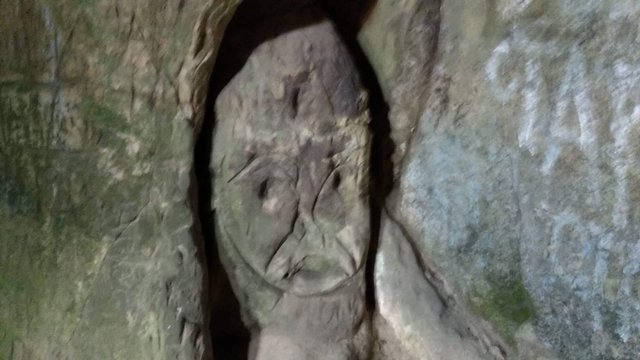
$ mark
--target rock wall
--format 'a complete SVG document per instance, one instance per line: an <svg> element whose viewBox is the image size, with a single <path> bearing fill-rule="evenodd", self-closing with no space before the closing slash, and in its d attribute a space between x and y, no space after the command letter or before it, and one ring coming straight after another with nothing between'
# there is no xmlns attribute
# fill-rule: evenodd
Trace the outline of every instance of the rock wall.
<svg viewBox="0 0 640 360"><path fill-rule="evenodd" d="M452 0L442 2L438 45L426 103L402 170L397 189L387 206L425 262L444 278L444 287L477 316L487 320L502 339L509 358L601 359L635 359L640 351L638 319L640 309L637 181L637 129L638 7L634 2L584 1L488 1L468 2ZM420 310L414 310L396 325L403 330L414 329L403 336L407 340L425 333L420 327ZM382 271L387 264L381 261L376 266ZM387 258L383 247L380 258Z"/></svg>
<svg viewBox="0 0 640 360"><path fill-rule="evenodd" d="M188 202L194 129L188 124L197 124L208 85L208 74L224 29L236 1L77 1L1 0L0 67L0 359L201 359L207 343L205 313L202 306L204 277L194 236L194 220Z"/></svg>
<svg viewBox="0 0 640 360"><path fill-rule="evenodd" d="M478 0L378 0L357 16L358 42L374 71L389 109L388 125L395 148L391 178L392 190L380 210L379 238L368 266L376 266L365 286L374 288L371 339L378 359L637 359L640 352L640 270L638 161L640 6L634 0ZM209 357L207 282L198 220L193 209L198 184L192 176L194 143L203 122L211 72L224 29L240 0L88 0L0 0L0 87L0 359L197 359Z"/></svg>

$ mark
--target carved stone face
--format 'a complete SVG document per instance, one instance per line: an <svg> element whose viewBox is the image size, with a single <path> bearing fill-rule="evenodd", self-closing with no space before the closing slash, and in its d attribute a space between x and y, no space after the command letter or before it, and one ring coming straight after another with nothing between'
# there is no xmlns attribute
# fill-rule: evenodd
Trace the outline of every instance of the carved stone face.
<svg viewBox="0 0 640 360"><path fill-rule="evenodd" d="M254 51L243 68L222 91L217 100L213 158L215 206L223 251L236 251L254 273L279 289L303 296L326 292L334 289L361 269L369 239L369 221L367 197L369 138L367 125L366 94L361 87L351 60L330 23L322 22L289 32L263 44Z"/></svg>

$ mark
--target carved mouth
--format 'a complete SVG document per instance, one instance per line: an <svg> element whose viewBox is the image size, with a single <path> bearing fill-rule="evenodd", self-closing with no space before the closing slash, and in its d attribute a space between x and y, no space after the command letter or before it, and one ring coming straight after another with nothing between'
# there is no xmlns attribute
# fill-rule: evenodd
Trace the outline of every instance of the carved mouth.
<svg viewBox="0 0 640 360"><path fill-rule="evenodd" d="M332 239L337 251L330 252L333 256L317 251L313 254L311 250L304 251L302 240L289 238L285 242L290 241L295 243L295 247L276 252L266 267L263 275L266 281L281 289L301 296L305 296L322 293L334 290L354 275L358 270L354 256L340 242L337 238ZM326 242L323 235L323 242Z"/></svg>

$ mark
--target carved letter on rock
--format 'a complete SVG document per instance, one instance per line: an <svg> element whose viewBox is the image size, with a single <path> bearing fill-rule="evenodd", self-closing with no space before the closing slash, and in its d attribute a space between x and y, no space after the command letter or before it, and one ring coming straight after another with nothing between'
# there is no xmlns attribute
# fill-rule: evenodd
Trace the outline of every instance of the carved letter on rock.
<svg viewBox="0 0 640 360"><path fill-rule="evenodd" d="M369 240L368 169L370 135L368 129L367 94L361 85L353 62L331 23L325 20L291 30L266 41L256 48L240 71L221 92L216 102L216 122L212 160L217 238L222 259L242 308L244 321L252 331L251 359L345 359L364 358L366 349L367 327L364 293L364 266Z"/></svg>

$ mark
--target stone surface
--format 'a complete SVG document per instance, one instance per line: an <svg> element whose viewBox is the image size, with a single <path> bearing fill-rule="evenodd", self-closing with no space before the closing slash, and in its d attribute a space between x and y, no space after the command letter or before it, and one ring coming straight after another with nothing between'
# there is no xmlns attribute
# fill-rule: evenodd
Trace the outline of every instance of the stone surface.
<svg viewBox="0 0 640 360"><path fill-rule="evenodd" d="M414 1L380 0L375 2L357 36L360 45L375 72L385 99L389 107L390 136L395 148L392 158L393 163L400 164L406 154L412 133L415 131L428 95L428 87L437 49L440 23L440 12L441 0L430 0ZM396 170L393 175L398 175Z"/></svg>
<svg viewBox="0 0 640 360"><path fill-rule="evenodd" d="M365 359L368 347L365 335L368 328L365 310L364 283L364 268L369 239L368 170L369 144L367 94L361 86L351 58L331 23L309 9L312 21L290 26L290 19L301 20L300 13L290 13L274 22L266 16L245 30L246 34L257 33L274 24L279 30L252 51L245 64L222 91L216 101L216 126L214 131L212 161L216 231L222 259L244 312L244 319L254 335L250 359Z"/></svg>
<svg viewBox="0 0 640 360"><path fill-rule="evenodd" d="M501 355L499 349L482 349L476 341L477 334L470 333L469 324L463 324L461 316L452 312L453 302L447 298L432 284L436 281L425 266L421 256L411 242L404 234L401 226L385 214L381 220L380 240L375 266L375 277L377 309L381 317L386 320L395 335L406 350L414 359L457 359L464 360L492 358L491 351L495 351L497 355Z"/></svg>
<svg viewBox="0 0 640 360"><path fill-rule="evenodd" d="M426 105L403 168L395 197L388 202L389 211L406 230L407 236L415 242L418 253L432 263L458 301L466 303L470 311L487 320L505 342L509 358L528 359L636 359L640 350L640 316L638 218L637 158L638 101L638 22L640 7L633 1L449 1L443 1L435 67L431 76ZM405 326L418 326L422 320L417 311L404 322Z"/></svg>
<svg viewBox="0 0 640 360"><path fill-rule="evenodd" d="M200 70L213 60L224 27L231 14L236 1L74 1L0 0L0 54L0 359L201 359L207 339L205 314L201 304L204 278L192 232L193 219L188 201L194 132L188 123L195 124L202 102L195 89L208 87L207 73Z"/></svg>
<svg viewBox="0 0 640 360"><path fill-rule="evenodd" d="M292 22L273 21L277 29L263 29L248 37L258 51L221 100L214 179L222 254L254 339L248 353L251 359L269 359L276 348L280 358L366 358L403 360L430 359L637 359L640 352L640 281L638 129L640 121L640 5L635 0L397 0L377 0L362 19L358 41L375 72L389 108L390 137L395 141L393 189L383 209L377 249L369 247L366 101L346 49L325 18L310 12ZM192 175L193 146L204 120L211 74L225 27L240 0L55 0L0 0L0 157L0 359L207 359L206 275L202 263L198 223L191 208L197 195ZM287 240L278 252L271 241L301 239L304 215L318 218L302 248ZM313 1L262 2L263 9L284 15ZM375 309L365 306L365 291L375 292ZM223 136L235 125L246 137ZM248 29L261 21L260 16L243 20ZM365 265L367 250L376 252L375 261ZM372 279L365 279L365 267L375 266ZM325 236L326 247L311 241ZM281 181L292 176L305 181Z"/></svg>

